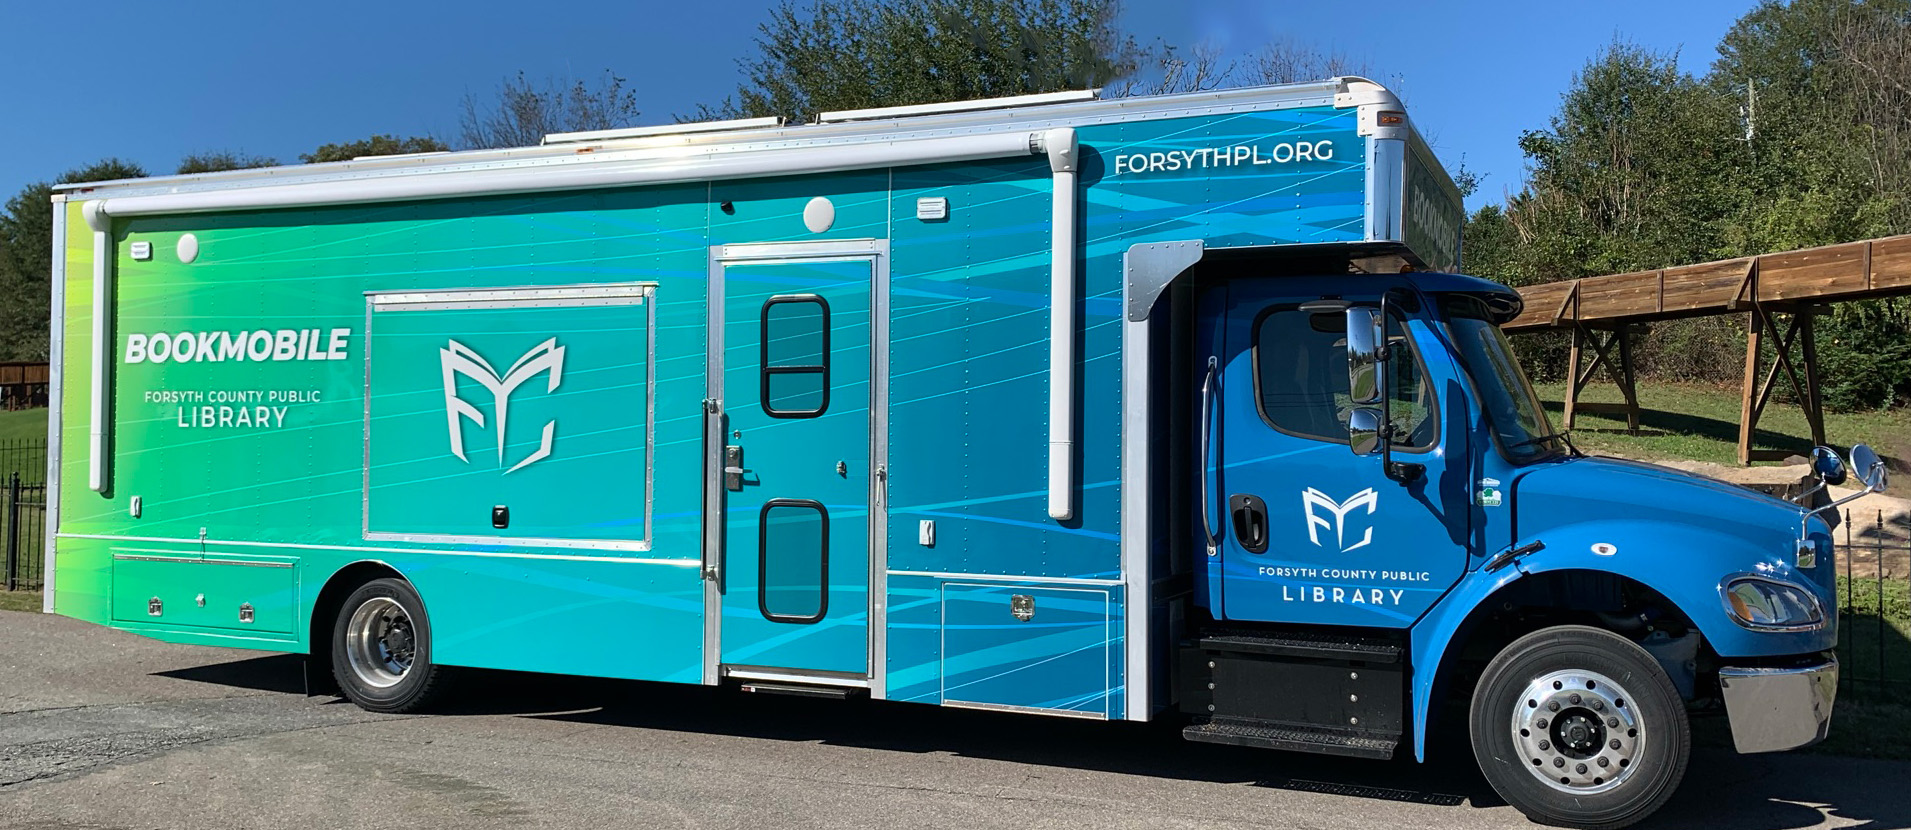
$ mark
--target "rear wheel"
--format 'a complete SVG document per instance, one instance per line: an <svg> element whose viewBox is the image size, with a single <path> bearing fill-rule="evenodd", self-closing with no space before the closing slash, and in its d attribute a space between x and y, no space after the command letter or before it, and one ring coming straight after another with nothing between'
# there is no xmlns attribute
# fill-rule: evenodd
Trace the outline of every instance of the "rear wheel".
<svg viewBox="0 0 1911 830"><path fill-rule="evenodd" d="M1653 658L1633 642L1603 629L1562 625L1530 634L1507 646L1487 668L1475 690L1471 708L1471 736L1477 762L1496 792L1534 821L1589 830L1613 830L1642 820L1666 802L1683 777L1689 754L1689 732L1684 705L1670 679Z"/></svg>
<svg viewBox="0 0 1911 830"><path fill-rule="evenodd" d="M353 592L340 607L332 637L332 664L339 687L350 700L368 711L391 713L419 712L441 691L444 669L431 663L431 635L422 602L414 588L402 579L385 578L370 581Z"/></svg>

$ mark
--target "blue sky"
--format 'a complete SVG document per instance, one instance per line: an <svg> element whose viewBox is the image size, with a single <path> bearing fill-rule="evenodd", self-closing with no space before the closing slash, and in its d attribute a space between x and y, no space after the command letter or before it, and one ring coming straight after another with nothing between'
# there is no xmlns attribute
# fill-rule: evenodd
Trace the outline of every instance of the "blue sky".
<svg viewBox="0 0 1911 830"><path fill-rule="evenodd" d="M451 4L393 3L320 7L263 0L176 0L168 2L0 0L0 31L7 31L10 78L0 85L0 196L101 157L117 155L166 173L188 152L229 149L291 161L322 143L351 140L377 132L455 136L461 99L469 92L484 94L521 69L534 79L615 71L635 85L646 123L660 123L731 93L739 79L734 59L750 52L757 25L768 18L765 0L551 4L474 0ZM1354 55L1406 96L1413 117L1451 170L1464 162L1487 177L1470 206L1499 201L1523 179L1518 134L1545 125L1574 72L1614 37L1682 53L1682 66L1699 73L1711 64L1719 38L1752 0L1617 0L1572 4L1514 0L1447 2L1372 0L1362 4L1257 0L1128 0L1124 20L1139 37L1186 45L1206 38L1239 53L1283 37Z"/></svg>

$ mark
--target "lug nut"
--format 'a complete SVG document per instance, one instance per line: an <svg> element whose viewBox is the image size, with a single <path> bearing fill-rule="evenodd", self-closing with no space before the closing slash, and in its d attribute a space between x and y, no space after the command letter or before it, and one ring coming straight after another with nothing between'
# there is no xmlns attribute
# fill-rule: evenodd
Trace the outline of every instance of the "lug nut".
<svg viewBox="0 0 1911 830"><path fill-rule="evenodd" d="M1552 701L1548 703L1547 707L1549 711L1555 712L1559 711L1560 707L1559 703L1556 701Z"/></svg>
<svg viewBox="0 0 1911 830"><path fill-rule="evenodd" d="M1604 701L1595 698L1592 703L1592 708L1597 711L1603 711L1604 707Z"/></svg>
<svg viewBox="0 0 1911 830"><path fill-rule="evenodd" d="M1577 693L1574 693L1569 696L1569 702L1574 705L1580 704L1582 700L1581 696Z"/></svg>
<svg viewBox="0 0 1911 830"><path fill-rule="evenodd" d="M1602 756L1597 759L1597 764L1603 768L1609 766L1609 761L1606 757Z"/></svg>
<svg viewBox="0 0 1911 830"><path fill-rule="evenodd" d="M1619 720L1615 717L1609 717L1607 720L1607 724L1609 728L1617 728L1619 725Z"/></svg>
<svg viewBox="0 0 1911 830"><path fill-rule="evenodd" d="M1576 764L1575 771L1578 774L1585 774L1588 770L1587 766L1584 763Z"/></svg>
<svg viewBox="0 0 1911 830"><path fill-rule="evenodd" d="M1617 750L1621 748L1621 744L1618 739L1614 739L1610 741L1609 745L1611 749Z"/></svg>
<svg viewBox="0 0 1911 830"><path fill-rule="evenodd" d="M1554 760L1554 766L1557 768L1563 768L1565 764L1564 759L1556 757Z"/></svg>
<svg viewBox="0 0 1911 830"><path fill-rule="evenodd" d="M1541 729L1549 728L1549 721L1545 718L1541 718L1536 721L1536 726Z"/></svg>
<svg viewBox="0 0 1911 830"><path fill-rule="evenodd" d="M1538 744L1538 748L1542 750L1550 750L1550 742L1542 739Z"/></svg>

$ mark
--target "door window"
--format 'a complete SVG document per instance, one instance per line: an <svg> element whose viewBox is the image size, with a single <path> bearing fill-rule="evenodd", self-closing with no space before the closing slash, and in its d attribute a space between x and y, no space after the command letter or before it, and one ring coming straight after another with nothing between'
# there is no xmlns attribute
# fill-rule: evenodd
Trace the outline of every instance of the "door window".
<svg viewBox="0 0 1911 830"><path fill-rule="evenodd" d="M773 499L766 502L759 515L759 608L764 617L774 622L813 623L822 620L827 610L828 588L828 514L823 504L812 500Z"/></svg>
<svg viewBox="0 0 1911 830"><path fill-rule="evenodd" d="M809 418L821 416L828 409L830 384L830 311L827 301L816 295L777 295L764 302L761 315L761 377L760 400L765 413L778 418Z"/></svg>
<svg viewBox="0 0 1911 830"><path fill-rule="evenodd" d="M1311 311L1296 305L1282 305L1266 310L1255 323L1254 346L1256 397L1264 421L1285 434L1332 443L1348 443L1346 425L1352 409L1346 351L1345 317L1341 310ZM1427 451L1438 441L1435 400L1412 340L1404 335L1405 321L1396 315L1389 323L1390 343L1397 358L1389 362L1392 439L1397 450Z"/></svg>

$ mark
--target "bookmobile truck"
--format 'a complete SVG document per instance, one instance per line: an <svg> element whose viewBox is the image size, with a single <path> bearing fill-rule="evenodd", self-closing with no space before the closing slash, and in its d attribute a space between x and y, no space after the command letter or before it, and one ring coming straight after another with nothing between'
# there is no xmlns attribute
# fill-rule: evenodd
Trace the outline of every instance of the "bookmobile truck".
<svg viewBox="0 0 1911 830"><path fill-rule="evenodd" d="M308 677L377 712L421 709L455 666L591 675L1113 720L1181 719L1192 740L1378 758L1426 754L1444 699L1469 701L1472 752L1495 790L1535 820L1614 828L1642 819L1673 793L1688 760L1688 711L1724 711L1740 752L1794 749L1824 737L1836 688L1832 550L1827 525L1805 507L1646 465L1582 456L1554 432L1497 327L1521 308L1513 290L1456 274L1461 198L1390 92L1359 78L1112 101L1084 93L831 113L797 126L770 119L549 136L541 146L75 185L57 194L49 611L164 640L308 654ZM1884 486L1874 453L1854 447L1850 467L1869 488ZM1842 460L1820 452L1823 476L1842 477Z"/></svg>

